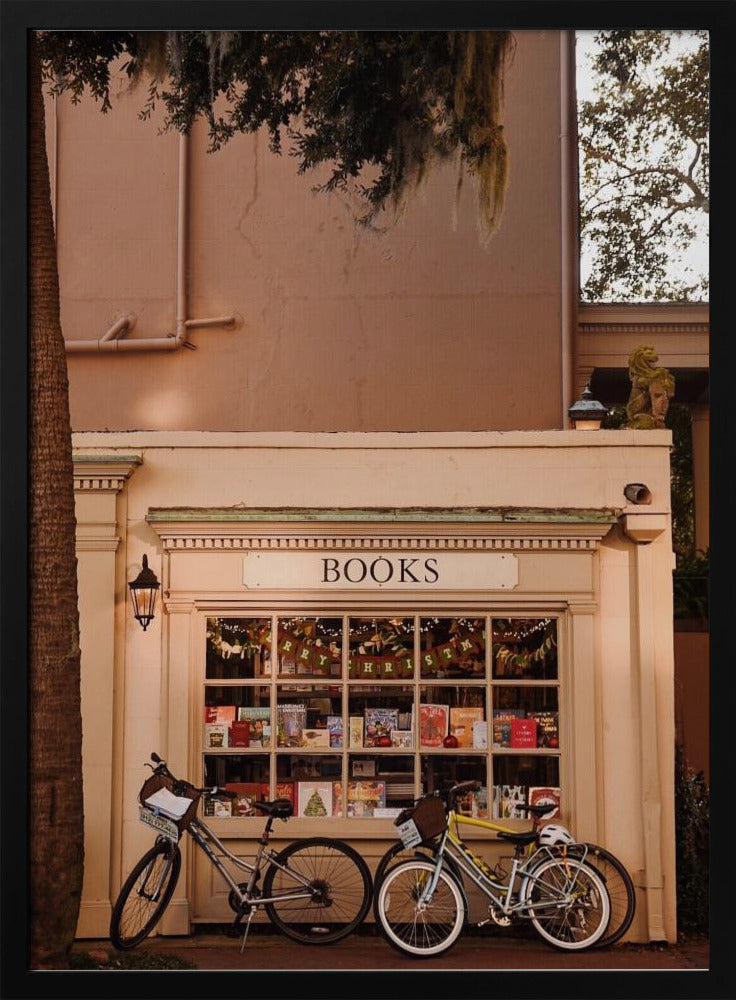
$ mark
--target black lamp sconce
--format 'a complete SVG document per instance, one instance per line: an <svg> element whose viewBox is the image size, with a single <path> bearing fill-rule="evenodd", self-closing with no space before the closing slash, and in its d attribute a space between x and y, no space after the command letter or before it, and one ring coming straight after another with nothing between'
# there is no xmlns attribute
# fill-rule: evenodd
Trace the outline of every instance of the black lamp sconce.
<svg viewBox="0 0 736 1000"><path fill-rule="evenodd" d="M145 631L153 618L156 600L156 596L160 586L159 582L154 572L149 568L147 554L142 556L142 569L136 579L128 583L130 589L133 606L134 617L138 620Z"/></svg>

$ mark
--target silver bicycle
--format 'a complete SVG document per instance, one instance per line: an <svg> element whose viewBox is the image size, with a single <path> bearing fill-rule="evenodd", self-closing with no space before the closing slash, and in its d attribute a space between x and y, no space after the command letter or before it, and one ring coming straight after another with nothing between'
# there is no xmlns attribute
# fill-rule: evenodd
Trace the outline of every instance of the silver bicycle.
<svg viewBox="0 0 736 1000"><path fill-rule="evenodd" d="M233 854L196 813L200 798L233 797L233 793L216 786L201 788L175 778L161 758L153 752L153 774L144 784L139 795L141 821L158 832L157 840L130 871L113 908L109 937L116 948L126 950L139 945L160 921L174 893L181 869L180 837L185 831L220 873L230 887L228 902L235 914L234 925L245 923L241 952L253 917L261 906L273 924L292 939L307 944L328 944L342 939L357 928L369 910L373 885L367 863L354 849L340 840L320 836L293 842L277 853L267 846L275 819L287 820L294 810L290 800L256 801L252 804L268 817L252 863ZM146 803L161 787L183 801L186 811L175 820L162 809ZM224 859L248 876L247 881L238 883L223 863Z"/></svg>
<svg viewBox="0 0 736 1000"><path fill-rule="evenodd" d="M374 910L382 933L394 948L412 957L433 957L446 951L458 940L466 921L468 906L463 876L468 877L489 900L488 920L507 927L516 919L528 919L545 942L564 950L581 950L592 946L605 934L610 916L610 902L603 877L587 860L586 845L575 844L571 851L566 843L545 843L544 834L504 832L497 835L515 845L509 873L491 868L471 851L457 834L457 821L496 830L499 825L456 815L454 808L458 795L478 786L477 782L461 782L450 789L445 798L435 795L425 796L411 809L404 810L395 822L405 847L412 848L432 842L432 856L420 855L391 867L377 886Z"/></svg>

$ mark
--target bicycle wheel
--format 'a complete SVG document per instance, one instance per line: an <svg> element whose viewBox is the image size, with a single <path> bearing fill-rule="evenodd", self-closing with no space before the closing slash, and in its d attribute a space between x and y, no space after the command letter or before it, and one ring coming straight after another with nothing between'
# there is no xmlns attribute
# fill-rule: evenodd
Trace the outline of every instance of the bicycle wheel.
<svg viewBox="0 0 736 1000"><path fill-rule="evenodd" d="M611 915L607 931L595 944L596 948L610 946L619 941L630 927L635 913L636 897L633 883L625 867L615 856L602 847L592 844L586 844L587 852L585 862L595 868L603 876L610 901ZM568 848L569 852L575 848Z"/></svg>
<svg viewBox="0 0 736 1000"><path fill-rule="evenodd" d="M168 841L159 841L137 863L123 885L113 908L110 927L110 939L116 949L125 950L133 948L147 937L160 919L169 903L177 883L181 866L181 853L177 846Z"/></svg>
<svg viewBox="0 0 736 1000"><path fill-rule="evenodd" d="M465 918L465 907L462 893L454 878L442 870L430 903L420 903L421 895L435 869L434 862L411 860L389 868L377 893L377 918L382 932L391 945L401 952L414 957L433 957L450 949L460 936Z"/></svg>
<svg viewBox="0 0 736 1000"><path fill-rule="evenodd" d="M370 872L364 860L352 847L336 839L316 837L293 843L280 852L266 874L263 887L263 897L286 895L307 887L311 895L308 899L284 899L265 904L265 910L271 921L289 937L302 943L317 944L332 943L348 935L363 921L370 905L372 888Z"/></svg>
<svg viewBox="0 0 736 1000"><path fill-rule="evenodd" d="M527 912L533 925L542 938L555 947L564 950L582 950L590 947L598 941L606 931L610 915L610 903L603 879L593 867L584 863L558 860L551 858L536 866L522 885L521 902L531 905ZM571 902L561 906L563 900L571 895Z"/></svg>

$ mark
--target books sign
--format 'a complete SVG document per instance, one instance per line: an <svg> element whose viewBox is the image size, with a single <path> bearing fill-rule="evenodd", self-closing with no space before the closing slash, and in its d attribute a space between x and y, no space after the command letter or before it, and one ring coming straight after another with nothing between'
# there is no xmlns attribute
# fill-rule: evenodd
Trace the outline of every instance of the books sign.
<svg viewBox="0 0 736 1000"><path fill-rule="evenodd" d="M512 589L518 585L518 563L515 555L507 553L469 552L399 553L379 554L374 551L327 554L322 552L259 552L248 552L243 561L243 583L247 589L368 590L421 590L480 591Z"/></svg>

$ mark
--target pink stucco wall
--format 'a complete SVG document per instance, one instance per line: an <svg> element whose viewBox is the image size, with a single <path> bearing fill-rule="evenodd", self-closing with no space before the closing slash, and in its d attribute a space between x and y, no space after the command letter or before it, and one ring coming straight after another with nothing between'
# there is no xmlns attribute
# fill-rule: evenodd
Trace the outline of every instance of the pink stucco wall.
<svg viewBox="0 0 736 1000"><path fill-rule="evenodd" d="M356 228L346 197L311 193L311 177L297 177L294 159L270 155L264 136L239 137L218 154L206 155L204 128L195 129L191 153L188 277L189 318L237 313L243 320L236 328L193 331L189 337L198 350L141 354L68 356L73 429L334 430L543 429L561 426L561 280L560 34L519 31L516 54L507 74L505 119L510 158L510 182L501 229L486 247L479 238L474 183L466 177L455 217L455 168L435 172L397 225L382 235ZM58 234L63 325L66 339L98 339L121 314L134 313L138 322L130 336L165 336L174 329L177 138L137 119L145 91L126 94L121 80L112 112L103 117L90 100L73 109L65 100L58 106Z"/></svg>

